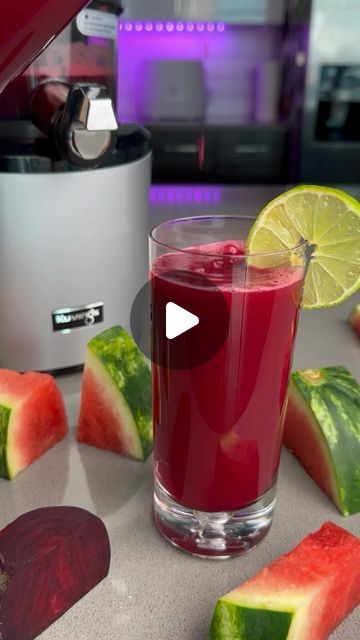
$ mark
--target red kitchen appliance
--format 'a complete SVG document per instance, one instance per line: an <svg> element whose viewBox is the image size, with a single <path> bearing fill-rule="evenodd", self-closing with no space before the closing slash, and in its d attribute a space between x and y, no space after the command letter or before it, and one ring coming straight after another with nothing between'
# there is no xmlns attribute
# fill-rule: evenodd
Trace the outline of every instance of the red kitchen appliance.
<svg viewBox="0 0 360 640"><path fill-rule="evenodd" d="M120 9L118 0L94 0L85 11L81 11L76 17L34 61L23 70L2 93L0 104L0 119L33 119L35 110L43 107L34 98L39 92L35 90L45 84L48 98L53 102L55 97L60 91L60 101L64 99L64 91L55 86L62 82L67 86L77 83L85 83L98 84L107 89L112 100L115 101L117 40L117 20ZM36 24L36 28L41 28L41 22ZM24 65L19 58L19 64ZM53 1L54 7L57 1Z"/></svg>
<svg viewBox="0 0 360 640"><path fill-rule="evenodd" d="M26 0L12 0L8 5L0 23L0 91L24 69L28 66L31 62L87 3L87 0Z"/></svg>

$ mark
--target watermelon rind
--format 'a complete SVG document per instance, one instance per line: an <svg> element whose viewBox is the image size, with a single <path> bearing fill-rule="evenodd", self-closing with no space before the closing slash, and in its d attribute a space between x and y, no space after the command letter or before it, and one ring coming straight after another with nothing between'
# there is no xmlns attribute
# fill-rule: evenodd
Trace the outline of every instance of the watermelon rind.
<svg viewBox="0 0 360 640"><path fill-rule="evenodd" d="M114 326L91 339L88 345L88 354L86 366L91 368L98 382L110 396L121 418L122 428L126 430L134 445L128 454L143 461L151 454L153 445L151 382L151 374L149 368L136 344L129 334L121 326Z"/></svg>
<svg viewBox="0 0 360 640"><path fill-rule="evenodd" d="M0 405L0 476L7 479L11 479L11 477L8 462L8 450L7 446L8 442L8 435L9 425L11 413L11 409L4 405Z"/></svg>
<svg viewBox="0 0 360 640"><path fill-rule="evenodd" d="M232 601L224 595L217 603L210 629L209 640L287 640L293 617L293 612L276 610L272 609L243 606Z"/></svg>
<svg viewBox="0 0 360 640"><path fill-rule="evenodd" d="M307 422L304 426L304 450L300 452L294 451L306 469L306 429L311 429L317 439L319 450L327 467L329 476L327 480L328 494L338 507L342 515L346 516L360 512L360 386L345 367L336 366L319 369L308 369L303 371L293 372L290 388L290 400L302 406L304 413L308 418ZM285 420L285 442L287 445L287 424Z"/></svg>

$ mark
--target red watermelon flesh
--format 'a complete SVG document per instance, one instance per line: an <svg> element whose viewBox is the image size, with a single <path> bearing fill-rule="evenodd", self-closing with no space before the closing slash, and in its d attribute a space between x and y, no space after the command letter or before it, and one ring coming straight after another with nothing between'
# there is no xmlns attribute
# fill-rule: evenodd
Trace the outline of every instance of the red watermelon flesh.
<svg viewBox="0 0 360 640"><path fill-rule="evenodd" d="M137 442L133 440L132 433L128 433L123 425L115 404L106 392L106 388L99 384L98 378L91 368L87 366L84 371L82 387L82 401L77 434L77 440L80 442L85 442L94 446L110 450L120 454L126 455L129 450L134 451L136 448Z"/></svg>
<svg viewBox="0 0 360 640"><path fill-rule="evenodd" d="M8 479L12 479L21 471L42 455L48 449L65 437L67 430L67 421L63 399L54 379L51 375L32 372L21 374L15 371L0 369L0 475Z"/></svg>
<svg viewBox="0 0 360 640"><path fill-rule="evenodd" d="M335 503L344 517L360 511L359 472L360 446L360 385L345 367L336 366L319 369L308 369L292 373L289 391L289 402L284 424L284 443L293 452L305 469L320 487Z"/></svg>
<svg viewBox="0 0 360 640"><path fill-rule="evenodd" d="M48 507L34 510L19 517L0 532L0 640L32 640L36 637L108 575L110 560L110 546L107 532L102 520L82 508L65 507ZM63 638L70 638L71 634L64 627Z"/></svg>
<svg viewBox="0 0 360 640"><path fill-rule="evenodd" d="M251 635L254 628L258 629L257 640L327 640L333 630L360 602L360 539L331 522L327 522L316 532L309 535L294 549L276 560L238 588L221 598L217 604L210 633L211 640L224 640L229 637L237 637L241 640L247 640L256 636ZM272 622L264 636L260 631L266 627L266 616ZM284 615L288 618L284 627Z"/></svg>
<svg viewBox="0 0 360 640"><path fill-rule="evenodd" d="M326 640L332 631L360 602L360 540L347 531L331 522L327 522L318 531L307 536L294 550L275 561L269 568L264 570L256 577L249 581L248 592L261 590L294 595L302 600L302 610L299 640Z"/></svg>
<svg viewBox="0 0 360 640"><path fill-rule="evenodd" d="M284 444L288 447L291 452L296 452L296 455L304 468L326 495L337 504L338 508L341 509L338 490L334 477L334 471L331 460L329 457L327 447L325 440L320 439L317 431L314 427L314 418L310 408L301 399L298 391L293 382L290 382L290 392L287 407L284 434Z"/></svg>
<svg viewBox="0 0 360 640"><path fill-rule="evenodd" d="M359 304L354 307L349 317L349 321L357 335L360 337L360 304Z"/></svg>

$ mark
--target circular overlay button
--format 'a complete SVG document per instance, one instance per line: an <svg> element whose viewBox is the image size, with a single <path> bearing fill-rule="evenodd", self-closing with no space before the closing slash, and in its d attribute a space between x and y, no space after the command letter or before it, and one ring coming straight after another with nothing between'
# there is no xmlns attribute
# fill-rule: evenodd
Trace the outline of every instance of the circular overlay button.
<svg viewBox="0 0 360 640"><path fill-rule="evenodd" d="M161 271L161 275L154 275L150 280L138 293L132 305L130 320L133 338L144 355L154 363L173 369L190 369L207 363L221 350L227 338L229 326L229 307L231 299L231 290L221 289L215 285L213 281L201 274L183 270Z"/></svg>

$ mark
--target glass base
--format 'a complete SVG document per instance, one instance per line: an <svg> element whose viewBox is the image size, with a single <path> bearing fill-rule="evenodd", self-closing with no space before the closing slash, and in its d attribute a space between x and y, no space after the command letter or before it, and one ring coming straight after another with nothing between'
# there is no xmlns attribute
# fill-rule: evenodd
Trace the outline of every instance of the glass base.
<svg viewBox="0 0 360 640"><path fill-rule="evenodd" d="M154 499L154 515L156 526L164 537L174 545L191 554L205 558L224 559L243 554L248 551L265 537L271 526L275 503L276 483L262 496L255 502L239 510L226 512L206 512L189 509L173 500L168 493L155 478Z"/></svg>

